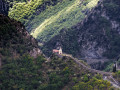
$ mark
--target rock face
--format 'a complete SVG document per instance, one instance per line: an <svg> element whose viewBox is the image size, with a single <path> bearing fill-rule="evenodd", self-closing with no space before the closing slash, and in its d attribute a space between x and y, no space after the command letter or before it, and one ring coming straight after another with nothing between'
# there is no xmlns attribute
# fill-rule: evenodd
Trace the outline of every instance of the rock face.
<svg viewBox="0 0 120 90"><path fill-rule="evenodd" d="M8 15L8 8L9 10L8 2L7 4L4 0L0 0L0 14Z"/></svg>
<svg viewBox="0 0 120 90"><path fill-rule="evenodd" d="M60 35L56 36L50 41L45 44L43 49L44 53L48 54L53 48L56 48L58 43L61 44L62 48L63 48L63 52L71 54L79 58L114 58L118 56L120 52L120 31L120 11L119 13L120 7L119 0L101 0L98 4L87 16L83 21L74 26L69 29L62 29Z"/></svg>
<svg viewBox="0 0 120 90"><path fill-rule="evenodd" d="M39 55L43 54L42 53L40 49L38 48L32 48L34 49L30 51L30 55L35 58Z"/></svg>

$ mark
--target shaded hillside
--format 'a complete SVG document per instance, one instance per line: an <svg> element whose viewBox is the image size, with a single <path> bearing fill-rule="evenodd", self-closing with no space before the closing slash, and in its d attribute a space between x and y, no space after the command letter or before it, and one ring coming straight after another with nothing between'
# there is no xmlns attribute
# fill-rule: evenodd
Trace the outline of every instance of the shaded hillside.
<svg viewBox="0 0 120 90"><path fill-rule="evenodd" d="M59 57L55 55L52 55L50 59L45 59L45 58L42 54L38 48L36 40L28 34L29 33L25 30L23 25L19 22L15 20L12 20L8 17L1 14L0 15L0 90L49 90L55 90L68 89L72 89L74 90L79 89L84 90L84 89L88 90L99 89L115 89L111 86L110 82L106 81L103 80L101 75L96 74L95 72L91 72L85 68L86 63L82 62L85 65L78 65L72 58L68 57Z"/></svg>
<svg viewBox="0 0 120 90"><path fill-rule="evenodd" d="M27 87L31 87L26 85L28 81L28 77L33 76L33 75L36 76L35 74L38 69L34 67L36 66L34 65L33 64L33 58L36 58L37 62L35 62L40 64L44 61L44 57L43 57L41 52L39 48L38 49L37 41L31 36L28 33L25 29L23 25L19 22L15 20L12 20L8 17L2 14L0 14L0 90L9 90L21 89ZM35 78L30 79L34 81L37 79ZM31 82L32 87L35 85ZM37 74L41 74L39 71ZM39 57L36 56L40 55L39 56ZM26 74L26 78L25 76ZM40 68L40 65L39 66Z"/></svg>
<svg viewBox="0 0 120 90"><path fill-rule="evenodd" d="M64 52L71 54L79 58L106 58L104 57L111 58L115 58L119 55L120 51L120 44L119 39L120 41L120 34L119 36L120 30L120 11L119 13L120 7L119 0L102 0L91 12L86 19L79 23L75 25L68 29L63 29L60 34L56 36L44 45L43 49L46 54L48 54L54 48L55 48L60 45L62 46Z"/></svg>
<svg viewBox="0 0 120 90"><path fill-rule="evenodd" d="M9 57L13 58L18 57L26 53L30 53L32 56L36 56L39 52L40 55L41 51L38 48L37 41L31 36L29 34L25 29L25 28L20 22L13 20L12 20L8 17L1 14L0 15L0 58L4 58L8 56Z"/></svg>
<svg viewBox="0 0 120 90"><path fill-rule="evenodd" d="M85 90L93 90L93 88L97 90L101 89L106 90L104 89L109 89L113 90L116 89L112 87L110 83L111 82L105 81L103 80L101 75L93 73L87 70L82 66L81 65L77 65L72 59L72 58L67 57L59 58L58 56L52 55L50 60L48 61L41 56L40 56L35 59L34 59L28 55L24 56L21 57L21 58L14 60L7 60L1 69L2 69L0 72L1 72L0 79L1 79L0 86L1 89L10 90L21 89L25 90L27 89L46 90L55 90L70 89L74 90L78 89Z"/></svg>
<svg viewBox="0 0 120 90"><path fill-rule="evenodd" d="M7 15L8 15L8 12L9 8L8 3L5 2L5 0L0 0L0 13Z"/></svg>

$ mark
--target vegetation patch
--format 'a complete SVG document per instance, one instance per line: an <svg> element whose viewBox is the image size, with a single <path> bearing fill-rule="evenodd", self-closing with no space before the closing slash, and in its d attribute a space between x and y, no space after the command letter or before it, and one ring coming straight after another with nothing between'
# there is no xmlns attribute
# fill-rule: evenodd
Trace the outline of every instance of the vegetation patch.
<svg viewBox="0 0 120 90"><path fill-rule="evenodd" d="M53 5L49 2L51 4L46 6L45 10L44 10L38 14L36 14L38 9L43 9L39 7L44 4L44 3L49 1L37 0L33 0L35 1L27 2L19 2L12 6L14 7L10 9L9 15L10 17L20 21L23 22L29 31L32 31L31 34L32 35L41 42L46 42L50 40L53 37L58 34L59 34L60 30L64 28L68 28L74 25L82 20L87 16L85 14L91 10L95 5L96 7L96 5L99 0L88 0L84 1L80 0L63 0L59 2L59 0L57 2L57 4ZM54 3L57 1L51 1Z"/></svg>

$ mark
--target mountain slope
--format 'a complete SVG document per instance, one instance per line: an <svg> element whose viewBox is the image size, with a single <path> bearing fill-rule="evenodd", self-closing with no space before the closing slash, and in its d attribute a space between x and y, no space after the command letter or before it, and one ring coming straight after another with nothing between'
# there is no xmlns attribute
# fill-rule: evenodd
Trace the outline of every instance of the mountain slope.
<svg viewBox="0 0 120 90"><path fill-rule="evenodd" d="M9 17L2 14L0 14L0 90L53 90L70 89L74 90L78 89L84 90L84 89L88 90L99 89L114 89L110 84L110 82L106 81L103 80L101 75L95 74L97 73L91 72L85 68L87 64L81 60L80 64L81 63L80 65L75 62L74 62L73 58L62 56L51 55L50 59L45 59L44 57L38 48L37 41L31 36L30 36L21 23L15 20L10 19ZM79 62L78 60L76 61ZM2 66L1 64L2 61Z"/></svg>
<svg viewBox="0 0 120 90"><path fill-rule="evenodd" d="M38 49L37 41L31 36L29 34L25 29L25 27L19 22L15 20L10 19L8 16L3 15L3 14L4 13L0 14L0 89L3 90L7 90L24 89L25 87L30 88L35 86L36 87L34 84L37 84L34 82L38 79L38 80L42 80L40 78L31 78L30 80L30 76L34 76L33 77L37 75L41 75L41 73L40 72L36 73L40 68L36 68L38 66L32 63L36 61L33 60L37 60L36 64L37 63L39 63L39 65L37 65L40 67L41 64L44 60L44 58L39 48ZM32 79L33 82L27 86L28 84ZM36 56L40 55L39 56L39 57ZM29 77L29 81L28 79ZM37 59L34 59L35 58Z"/></svg>
<svg viewBox="0 0 120 90"><path fill-rule="evenodd" d="M51 7L51 9L47 10L41 14L40 14L38 18L37 16L33 25L31 23L32 27L37 24L38 27L37 28L32 28L34 29L31 34L34 37L38 40L42 42L44 42L48 41L53 37L58 34L59 34L60 30L63 28L68 28L74 25L84 18L85 18L85 14L89 12L91 8L95 6L97 4L98 0L89 0L85 1L79 0L66 0L68 1L63 1L63 2L59 4L54 6L55 7ZM39 20L36 20L37 19Z"/></svg>
<svg viewBox="0 0 120 90"><path fill-rule="evenodd" d="M15 1L8 0L8 1L11 5L12 6L9 11L9 17L16 19L18 21L20 21L24 24L26 24L37 15L43 11L47 8L47 6L56 4L56 3L60 1L61 0L13 0Z"/></svg>
<svg viewBox="0 0 120 90"><path fill-rule="evenodd" d="M67 29L63 29L59 35L51 39L51 41L47 42L44 47L43 47L46 54L48 54L48 52L52 51L53 48L55 48L60 45L62 46L64 52L72 54L77 57L82 58L106 58L104 57L111 58L115 58L119 55L120 51L120 42L119 44L120 37L119 33L120 27L120 15L119 11L120 7L119 0L114 1L114 0L103 0L96 6L98 7L94 8L86 19L76 25L72 26L72 28Z"/></svg>
<svg viewBox="0 0 120 90"><path fill-rule="evenodd" d="M9 11L8 2L7 4L4 0L0 0L0 13L7 15L8 15L8 9Z"/></svg>
<svg viewBox="0 0 120 90"><path fill-rule="evenodd" d="M58 56L52 55L50 61L46 61L42 56L40 56L35 59L29 56L24 56L18 59L14 60L7 60L1 69L1 73L0 78L1 79L0 88L3 89L11 90L16 89L27 89L46 90L53 90L70 89L74 90L79 89L84 90L84 89L88 90L92 90L93 88L97 90L102 88L103 89L116 89L111 86L110 82L106 81L103 80L101 75L97 74L96 74L93 72L91 72L85 68L81 65L76 64L72 58L67 57L59 58ZM95 84L90 84L93 83ZM103 85L104 83L104 87Z"/></svg>
<svg viewBox="0 0 120 90"><path fill-rule="evenodd" d="M29 35L29 34L25 29L25 28L20 22L13 20L12 20L8 17L2 14L0 14L0 58L10 57L13 58L18 57L26 53L30 53L31 55L36 57L36 55L41 53L41 52L38 47L37 42L33 37Z"/></svg>
<svg viewBox="0 0 120 90"><path fill-rule="evenodd" d="M103 80L101 76L99 75L95 75L95 73L91 72L90 73L87 69L80 65L77 65L72 59L72 58L67 57L59 58L58 56L52 55L50 59L48 60L44 58L44 57L38 48L37 41L32 37L31 37L25 29L23 25L19 22L14 20L12 20L8 17L3 15L4 14L0 14L0 89L3 90L14 90L18 89L25 90L29 90L33 89L40 90L55 90L68 89L73 88L73 89L77 88L73 85L77 85L77 84L80 80L82 83L86 83L87 82L83 88L89 86L92 88L98 89L100 85L101 87L103 83L106 86L102 88L112 88L112 87L109 82ZM92 81L95 80L97 85L98 86L91 85L90 83L94 82ZM103 82L100 84L98 82L99 81ZM87 88L85 89L89 90L91 89ZM33 55L34 57L34 58L32 57ZM84 77L83 78L83 79L80 78ZM81 85L81 83L78 84Z"/></svg>
<svg viewBox="0 0 120 90"><path fill-rule="evenodd" d="M87 13L96 5L99 0L85 0L87 1L81 0L59 0L55 1L53 0L51 4L49 1L50 0L46 0L48 1L48 5L43 3L46 3L46 1L38 0L40 1L35 1L20 3L16 3L16 5L12 6L14 7L10 9L9 14L10 17L21 21L24 23L29 32L30 31L32 36L34 37L40 42L46 42L50 40L53 37L58 34L59 34L59 31L63 28L68 28L74 25L80 21L78 20L85 18ZM21 9L26 8L23 10Z"/></svg>

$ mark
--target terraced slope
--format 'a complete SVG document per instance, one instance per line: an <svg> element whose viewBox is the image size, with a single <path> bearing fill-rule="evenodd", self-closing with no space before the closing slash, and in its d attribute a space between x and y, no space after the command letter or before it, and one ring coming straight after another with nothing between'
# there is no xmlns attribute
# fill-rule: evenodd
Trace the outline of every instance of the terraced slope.
<svg viewBox="0 0 120 90"><path fill-rule="evenodd" d="M63 0L62 2L57 4L58 5L52 6L51 6L47 9L41 13L32 20L27 27L30 30L32 30L31 35L37 39L41 42L45 42L50 40L53 37L59 33L61 29L65 28L69 28L82 20L86 17L86 15L91 9L92 8L97 5L97 4L99 0L65 0L65 1Z"/></svg>

